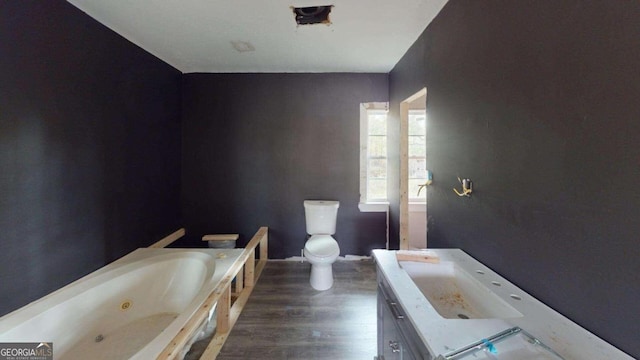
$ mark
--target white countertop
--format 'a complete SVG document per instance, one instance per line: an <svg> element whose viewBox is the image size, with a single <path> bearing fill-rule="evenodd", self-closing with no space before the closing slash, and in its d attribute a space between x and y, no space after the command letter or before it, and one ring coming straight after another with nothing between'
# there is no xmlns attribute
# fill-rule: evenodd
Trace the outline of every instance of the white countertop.
<svg viewBox="0 0 640 360"><path fill-rule="evenodd" d="M497 274L487 267L459 249L429 249L438 255L441 261L452 261L520 312L524 316L504 319L447 319L440 316L406 272L399 265L395 256L395 251L381 250L373 250L374 258L402 307L428 349L434 356L443 355L479 340L516 326L521 328L551 348L567 360L571 359L582 360L589 359L608 360L633 358L588 331L531 296ZM522 300L511 299L510 294L518 295ZM501 286L491 285L492 281L500 282ZM485 273L480 274L477 270Z"/></svg>

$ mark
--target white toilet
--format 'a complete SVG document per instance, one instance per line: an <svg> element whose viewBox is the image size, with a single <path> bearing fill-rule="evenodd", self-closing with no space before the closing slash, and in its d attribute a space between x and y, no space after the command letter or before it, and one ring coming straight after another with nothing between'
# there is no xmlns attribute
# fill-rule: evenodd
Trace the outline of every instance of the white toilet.
<svg viewBox="0 0 640 360"><path fill-rule="evenodd" d="M337 214L340 202L337 201L313 200L305 200L304 202L306 225L306 232L312 236L305 242L304 255L311 265L311 270L310 283L313 288L320 291L329 289L333 286L332 264L338 258L340 251L338 244L331 235L335 234Z"/></svg>

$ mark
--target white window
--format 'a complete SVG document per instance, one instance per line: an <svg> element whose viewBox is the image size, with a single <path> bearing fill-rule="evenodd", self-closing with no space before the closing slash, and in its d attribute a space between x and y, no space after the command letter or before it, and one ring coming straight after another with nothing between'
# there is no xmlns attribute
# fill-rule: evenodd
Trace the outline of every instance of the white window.
<svg viewBox="0 0 640 360"><path fill-rule="evenodd" d="M424 184L427 178L426 167L426 110L409 110L408 115L408 188L409 202L426 202L426 189L420 190L420 185Z"/></svg>
<svg viewBox="0 0 640 360"><path fill-rule="evenodd" d="M360 173L360 198L361 204L380 203L385 203L388 201L387 196L387 169L388 165L387 144L387 121L388 103L362 103L360 113L361 121L360 140L361 144ZM374 208L368 211L376 211Z"/></svg>

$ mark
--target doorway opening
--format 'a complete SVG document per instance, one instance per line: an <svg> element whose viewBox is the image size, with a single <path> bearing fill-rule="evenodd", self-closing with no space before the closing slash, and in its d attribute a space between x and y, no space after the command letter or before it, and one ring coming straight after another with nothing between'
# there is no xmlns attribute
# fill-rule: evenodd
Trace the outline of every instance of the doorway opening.
<svg viewBox="0 0 640 360"><path fill-rule="evenodd" d="M427 247L427 195L426 186L427 180L426 157L426 105L427 89L423 88L403 101L400 105L400 222L400 249L404 250L413 248L422 249Z"/></svg>

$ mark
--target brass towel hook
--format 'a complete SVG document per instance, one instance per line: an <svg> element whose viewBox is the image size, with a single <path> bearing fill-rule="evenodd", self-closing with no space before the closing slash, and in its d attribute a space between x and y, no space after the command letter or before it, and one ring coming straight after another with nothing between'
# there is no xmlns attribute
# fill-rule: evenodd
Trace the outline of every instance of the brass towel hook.
<svg viewBox="0 0 640 360"><path fill-rule="evenodd" d="M471 180L467 178L468 179L460 179L458 176L458 180L462 185L462 192L459 191L455 188L453 188L454 192L459 196L465 196L469 197L472 192L473 184Z"/></svg>

